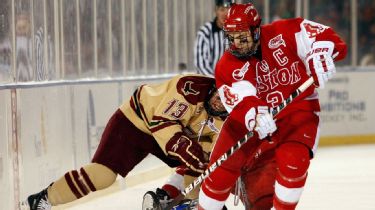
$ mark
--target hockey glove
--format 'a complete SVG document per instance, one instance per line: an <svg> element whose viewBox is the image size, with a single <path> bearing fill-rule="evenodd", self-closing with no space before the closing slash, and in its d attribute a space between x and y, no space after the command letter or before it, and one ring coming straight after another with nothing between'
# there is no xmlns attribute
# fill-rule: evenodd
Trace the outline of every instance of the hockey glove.
<svg viewBox="0 0 375 210"><path fill-rule="evenodd" d="M176 169L176 173L178 173L184 175L192 176L193 177L197 177L201 175L201 173L194 171L191 169L185 166L178 166Z"/></svg>
<svg viewBox="0 0 375 210"><path fill-rule="evenodd" d="M273 120L272 116L269 112L269 110L267 106L258 106L257 109L253 107L246 113L245 118L245 124L248 130L251 131L255 130L257 132L259 139L263 139L269 135L276 131L277 127L274 120Z"/></svg>
<svg viewBox="0 0 375 210"><path fill-rule="evenodd" d="M185 136L180 133L176 133L167 143L166 148L166 152L170 155L175 157L185 165L192 170L199 173L203 173L207 165L208 160L205 159L204 151L203 150L200 144L196 141L194 141Z"/></svg>
<svg viewBox="0 0 375 210"><path fill-rule="evenodd" d="M333 51L334 47L334 43L329 41L318 41L313 43L311 51L306 55L306 65L308 72L314 79L316 86L322 89L324 88L326 82L331 79L336 71L335 65L332 56Z"/></svg>

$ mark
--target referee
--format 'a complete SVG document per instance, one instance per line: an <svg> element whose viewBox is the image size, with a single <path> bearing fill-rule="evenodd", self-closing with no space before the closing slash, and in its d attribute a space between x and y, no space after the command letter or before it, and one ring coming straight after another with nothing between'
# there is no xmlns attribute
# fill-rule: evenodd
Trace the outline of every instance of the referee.
<svg viewBox="0 0 375 210"><path fill-rule="evenodd" d="M214 72L215 66L217 62L220 58L224 52L225 48L224 41L225 41L224 34L222 28L229 8L234 1L235 0L215 0L215 10L216 16L213 21L207 22L198 30L197 35L195 42L194 55L194 63L197 69L198 73L205 75L214 77Z"/></svg>

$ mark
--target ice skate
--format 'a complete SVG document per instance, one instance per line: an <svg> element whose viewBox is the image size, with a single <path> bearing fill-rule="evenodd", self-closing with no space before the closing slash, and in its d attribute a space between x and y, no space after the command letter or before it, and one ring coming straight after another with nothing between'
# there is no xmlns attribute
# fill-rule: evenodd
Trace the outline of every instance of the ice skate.
<svg viewBox="0 0 375 210"><path fill-rule="evenodd" d="M162 210L162 208L160 204L159 200L155 192L151 191L149 191L144 194L142 204L142 210Z"/></svg>
<svg viewBox="0 0 375 210"><path fill-rule="evenodd" d="M51 210L51 205L47 197L47 189L44 189L44 190L40 192L29 196L25 202L24 200L21 204L21 209L24 210Z"/></svg>
<svg viewBox="0 0 375 210"><path fill-rule="evenodd" d="M165 190L158 188L157 188L155 192L151 191L146 192L143 198L142 210L161 210L165 209L172 200L173 200Z"/></svg>

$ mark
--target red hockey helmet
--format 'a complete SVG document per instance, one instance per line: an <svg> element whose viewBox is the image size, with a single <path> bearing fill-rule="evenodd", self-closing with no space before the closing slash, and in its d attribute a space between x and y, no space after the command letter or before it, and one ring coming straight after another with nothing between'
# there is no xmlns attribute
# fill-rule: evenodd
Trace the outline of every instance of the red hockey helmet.
<svg viewBox="0 0 375 210"><path fill-rule="evenodd" d="M245 4L233 4L230 8L228 12L228 14L224 23L224 27L223 28L225 32L229 32L246 31L250 30L252 34L253 38L255 42L258 41L259 37L259 29L261 22L261 18L258 12L252 3L249 3Z"/></svg>

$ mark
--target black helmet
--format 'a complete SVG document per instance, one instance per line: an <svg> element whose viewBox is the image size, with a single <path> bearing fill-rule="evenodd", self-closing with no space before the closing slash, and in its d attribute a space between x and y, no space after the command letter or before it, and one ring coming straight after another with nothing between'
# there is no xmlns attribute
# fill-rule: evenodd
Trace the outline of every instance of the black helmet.
<svg viewBox="0 0 375 210"><path fill-rule="evenodd" d="M218 7L222 6L223 7L230 7L234 2L234 0L215 0L215 5Z"/></svg>
<svg viewBox="0 0 375 210"><path fill-rule="evenodd" d="M211 106L210 101L211 99L215 94L218 91L215 84L214 84L210 91L209 91L207 96L204 102L204 105L205 109L210 116L226 117L228 116L228 112L226 110L224 111L220 111L216 110Z"/></svg>

